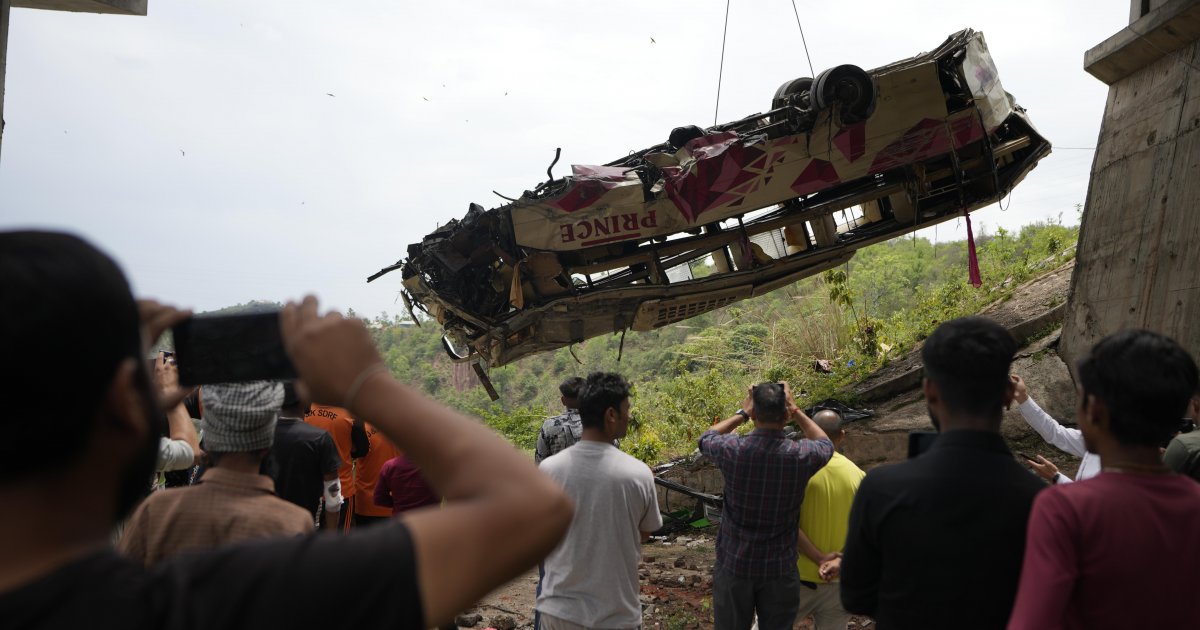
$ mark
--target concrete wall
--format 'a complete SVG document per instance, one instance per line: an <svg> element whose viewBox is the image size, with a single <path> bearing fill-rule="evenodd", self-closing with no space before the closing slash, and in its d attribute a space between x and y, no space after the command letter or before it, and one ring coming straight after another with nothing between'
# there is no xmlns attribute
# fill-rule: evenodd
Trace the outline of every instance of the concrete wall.
<svg viewBox="0 0 1200 630"><path fill-rule="evenodd" d="M1196 356L1200 356L1200 163L1200 9L1200 2L1165 2L1086 55L1087 70L1111 83L1082 221L1079 247L1059 352L1070 367L1100 338L1126 327L1152 328L1176 339Z"/></svg>
<svg viewBox="0 0 1200 630"><path fill-rule="evenodd" d="M147 16L148 0L12 0L12 7L79 12L106 13Z"/></svg>

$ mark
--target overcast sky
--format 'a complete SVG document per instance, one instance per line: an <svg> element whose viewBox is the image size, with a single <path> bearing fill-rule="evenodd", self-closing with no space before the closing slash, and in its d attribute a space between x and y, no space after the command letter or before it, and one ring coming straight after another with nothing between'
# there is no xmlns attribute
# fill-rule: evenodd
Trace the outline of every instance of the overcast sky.
<svg viewBox="0 0 1200 630"><path fill-rule="evenodd" d="M151 0L147 18L12 9L8 57L4 139L0 165L0 228L33 227L73 230L98 244L121 261L138 294L205 311L255 299L284 301L314 291L327 305L367 314L398 313L399 272L367 285L366 276L403 257L407 246L476 202L490 208L501 203L492 190L514 197L542 181L556 146L564 149L558 176L573 163L600 164L658 142L679 124L712 125L726 3L719 0L438 2L265 0ZM1126 0L897 2L893 0L830 3L797 0L815 71L847 62L869 69L932 49L957 30L968 26L984 32L1003 83L1057 148L1015 191L1006 211L993 207L974 213L976 225L1013 227L1062 214L1065 222L1075 221L1074 204L1084 202L1092 151L1058 148L1095 146L1108 87L1082 71L1083 54L1127 24ZM736 0L730 12L719 117L724 122L767 109L778 85L810 74L790 1ZM939 240L964 236L952 221L939 227Z"/></svg>

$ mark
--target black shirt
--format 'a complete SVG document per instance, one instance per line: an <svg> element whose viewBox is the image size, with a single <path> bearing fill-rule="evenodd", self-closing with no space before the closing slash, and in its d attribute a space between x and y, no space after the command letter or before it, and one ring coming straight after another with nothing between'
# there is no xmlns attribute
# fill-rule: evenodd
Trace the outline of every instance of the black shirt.
<svg viewBox="0 0 1200 630"><path fill-rule="evenodd" d="M336 475L341 464L340 458L332 438L328 432L297 419L280 418L276 426L274 440L268 460L264 464L264 472L274 479L276 495L303 508L311 514L315 514L322 496L325 475Z"/></svg>
<svg viewBox="0 0 1200 630"><path fill-rule="evenodd" d="M841 598L846 611L873 616L881 630L896 628L1004 628L1014 603L1025 545L1026 525L1036 493L1046 485L1016 462L999 434L979 431L952 431L941 434L928 452L912 460L871 470L862 481L854 500L841 571Z"/></svg>
<svg viewBox="0 0 1200 630"><path fill-rule="evenodd" d="M252 542L170 558L148 570L110 550L84 557L33 583L0 595L0 626L8 630L77 628L125 630L309 628L332 630L339 628L425 628L415 572L414 553L407 528L398 520L340 537L316 534L305 537Z"/></svg>

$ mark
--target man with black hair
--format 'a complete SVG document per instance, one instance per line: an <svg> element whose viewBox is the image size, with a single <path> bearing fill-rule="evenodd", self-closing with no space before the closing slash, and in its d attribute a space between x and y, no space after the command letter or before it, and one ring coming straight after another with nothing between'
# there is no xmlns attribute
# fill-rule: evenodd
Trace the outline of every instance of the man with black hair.
<svg viewBox="0 0 1200 630"><path fill-rule="evenodd" d="M357 534L256 541L169 558L150 570L111 551L110 532L147 492L157 449L156 416L182 399L182 393L160 397L149 384L144 340L152 340L190 314L149 301L135 302L126 279L112 259L77 237L45 232L0 232L0 304L14 307L0 309L0 396L9 406L0 423L0 505L20 506L20 518L0 518L0 621L6 630L79 627L127 629L341 627L351 618L363 627L426 628L441 625L500 585L528 570L562 539L573 513L571 503L554 483L494 432L392 379L363 322L333 313L320 315L315 297L285 307L279 315L282 342L307 390L315 402L340 405L371 421L420 465L432 484L448 497L444 509L416 513ZM57 434L53 452L27 448L51 427ZM66 356L73 360L70 382L54 376Z"/></svg>
<svg viewBox="0 0 1200 630"><path fill-rule="evenodd" d="M545 419L536 442L534 458L537 463L571 446L581 439L582 431L578 401L581 389L585 383L584 379L576 376L567 378L559 385L560 399L565 409L565 413Z"/></svg>
<svg viewBox="0 0 1200 630"><path fill-rule="evenodd" d="M161 473L185 471L201 463L203 456L195 426L185 405L181 402L169 410L165 415L168 435L160 438L157 458L155 466L156 471ZM168 353L160 352L153 361L153 382L160 392L178 390L178 371L173 359L169 358Z"/></svg>
<svg viewBox="0 0 1200 630"><path fill-rule="evenodd" d="M1030 518L1019 591L1009 629L1130 627L1145 628L1191 627L1200 617L1200 600L1194 595L1200 575L1200 485L1168 469L1161 460L1161 446L1175 434L1200 381L1200 371L1188 353L1174 341L1158 333L1130 329L1104 338L1078 364L1079 394L1076 419L1089 451L1100 455L1102 469L1098 476L1073 484L1051 488L1036 498Z"/></svg>
<svg viewBox="0 0 1200 630"><path fill-rule="evenodd" d="M305 422L304 418L310 404L301 397L293 382L286 382L284 386L284 398L275 429L274 442L268 457L267 471L274 481L276 494L306 510L315 521L322 497L326 497L324 514L321 520L323 529L335 530L342 504L339 472L341 461L337 448L329 432Z"/></svg>
<svg viewBox="0 0 1200 630"><path fill-rule="evenodd" d="M641 543L662 525L652 473L645 464L614 447L613 441L625 437L630 419L629 385L618 373L590 373L579 395L579 409L583 428L581 441L540 463L541 470L562 485L577 507L576 516L561 544L544 561L545 573L536 605L543 630L575 630L579 628L640 628L642 621L637 570Z"/></svg>
<svg viewBox="0 0 1200 630"><path fill-rule="evenodd" d="M1018 346L1010 333L992 320L968 316L943 323L927 339L922 350L925 399L931 421L940 433L930 450L912 460L873 469L862 479L851 510L850 528L841 565L841 599L847 611L874 617L880 628L1004 628L1013 605L1025 544L1025 526L1035 495L1046 485L1015 461L999 432L1004 409L1012 402L1015 388L1008 371Z"/></svg>
<svg viewBox="0 0 1200 630"><path fill-rule="evenodd" d="M327 518L331 513L337 517L336 523L327 519L323 527L346 532L354 523L355 507L357 500L357 487L355 475L355 460L366 455L369 450L369 440L365 428L365 422L360 418L356 418L346 409L329 405L311 404L306 408L304 422L329 434L337 450L341 464L338 473L338 484L326 483L325 501Z"/></svg>
<svg viewBox="0 0 1200 630"><path fill-rule="evenodd" d="M790 630L798 613L801 584L797 567L797 525L807 482L832 458L834 447L827 434L796 406L787 384L764 383L749 388L741 409L703 433L699 440L700 451L717 465L724 478L724 503L717 544L713 584L713 611L716 630L749 630L756 615L761 630ZM783 429L789 419L796 421L805 437L797 441L786 439ZM731 433L751 418L756 429L743 436Z"/></svg>

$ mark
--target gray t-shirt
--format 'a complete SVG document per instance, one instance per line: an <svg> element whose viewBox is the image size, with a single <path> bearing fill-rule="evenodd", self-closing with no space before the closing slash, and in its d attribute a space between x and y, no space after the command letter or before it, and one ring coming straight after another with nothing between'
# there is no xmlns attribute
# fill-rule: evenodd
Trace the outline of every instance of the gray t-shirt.
<svg viewBox="0 0 1200 630"><path fill-rule="evenodd" d="M560 483L575 503L575 515L565 539L544 560L545 574L536 607L540 612L591 628L635 628L642 624L637 568L640 557L641 532L652 532L662 527L652 473L644 463L608 444L584 440L543 461L540 469Z"/></svg>

